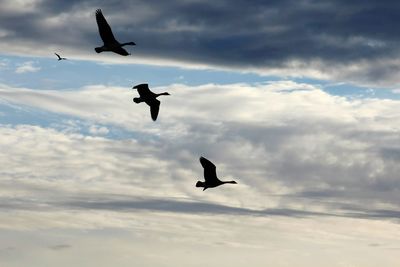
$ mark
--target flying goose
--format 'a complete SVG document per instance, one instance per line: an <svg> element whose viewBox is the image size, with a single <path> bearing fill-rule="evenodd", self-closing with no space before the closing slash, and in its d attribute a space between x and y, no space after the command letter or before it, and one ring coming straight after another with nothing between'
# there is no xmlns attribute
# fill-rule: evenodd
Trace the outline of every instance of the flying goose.
<svg viewBox="0 0 400 267"><path fill-rule="evenodd" d="M207 159L203 157L200 157L200 162L202 166L204 169L204 176L205 182L199 181L196 183L196 187L204 187L203 191L207 189L208 188L212 188L228 183L233 184L237 184L237 182L233 181L223 181L219 180L216 174L216 167L212 162Z"/></svg>
<svg viewBox="0 0 400 267"><path fill-rule="evenodd" d="M58 61L62 60L66 60L67 58L62 57L58 54L56 53L54 54L58 57Z"/></svg>
<svg viewBox="0 0 400 267"><path fill-rule="evenodd" d="M124 56L131 55L123 48L122 47L126 45L136 45L134 42L120 43L116 40L109 25L106 20L102 13L101 9L97 9L96 12L96 19L100 36L103 41L104 45L100 47L96 47L95 50L98 54L104 51L110 51Z"/></svg>
<svg viewBox="0 0 400 267"><path fill-rule="evenodd" d="M148 84L140 84L135 86L131 89L137 89L138 92L140 97L138 98L133 98L134 103L139 103L144 102L148 105L150 106L151 118L152 116L153 121L156 121L159 111L160 104L160 100L155 99L161 95L171 95L167 92L156 94L149 90Z"/></svg>

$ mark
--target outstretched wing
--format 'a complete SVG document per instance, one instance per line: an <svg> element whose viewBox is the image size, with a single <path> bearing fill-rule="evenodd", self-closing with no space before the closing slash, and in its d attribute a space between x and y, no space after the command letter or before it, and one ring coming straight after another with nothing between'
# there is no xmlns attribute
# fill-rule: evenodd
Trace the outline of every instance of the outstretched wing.
<svg viewBox="0 0 400 267"><path fill-rule="evenodd" d="M200 162L202 166L204 169L204 177L206 181L213 181L218 180L216 173L216 167L212 162L207 159L203 157L200 157Z"/></svg>
<svg viewBox="0 0 400 267"><path fill-rule="evenodd" d="M156 121L159 111L160 103L160 101L156 99L154 99L151 103L150 108L151 116L154 122L155 121Z"/></svg>
<svg viewBox="0 0 400 267"><path fill-rule="evenodd" d="M149 84L140 84L135 86L132 88L137 89L138 92L141 97L145 97L151 95L152 93L149 88L148 85Z"/></svg>
<svg viewBox="0 0 400 267"><path fill-rule="evenodd" d="M113 49L113 53L114 52L121 55L125 56L130 55L124 48L120 47L117 47Z"/></svg>
<svg viewBox="0 0 400 267"><path fill-rule="evenodd" d="M104 43L105 44L116 42L117 42L112 32L111 27L110 27L102 13L101 9L97 9L96 12L96 19L100 36Z"/></svg>
<svg viewBox="0 0 400 267"><path fill-rule="evenodd" d="M59 58L57 59L61 59L60 54L59 56L56 52L55 55Z"/></svg>

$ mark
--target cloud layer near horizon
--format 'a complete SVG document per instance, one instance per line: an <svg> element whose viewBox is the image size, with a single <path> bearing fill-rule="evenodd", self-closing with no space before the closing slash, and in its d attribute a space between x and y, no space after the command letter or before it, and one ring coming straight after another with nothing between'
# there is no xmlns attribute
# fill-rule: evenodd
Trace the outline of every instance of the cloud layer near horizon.
<svg viewBox="0 0 400 267"><path fill-rule="evenodd" d="M100 60L92 49L101 43L94 17L94 11L101 7L120 41L135 41L138 45L132 49L133 56L127 58L115 56L101 57L102 61L114 61L130 63L165 64L183 66L217 67L243 71L254 71L259 73L284 76L298 76L327 79L379 86L395 87L400 83L398 72L400 67L399 54L398 22L397 17L400 8L400 4L395 1L327 1L293 0L277 1L251 1L236 1L234 5L229 1L154 1L150 2L146 1L55 1L40 0L15 2L6 0L1 2L0 17L0 47L4 53L14 53L26 56L28 55L53 56L54 51L66 52L71 57Z"/></svg>

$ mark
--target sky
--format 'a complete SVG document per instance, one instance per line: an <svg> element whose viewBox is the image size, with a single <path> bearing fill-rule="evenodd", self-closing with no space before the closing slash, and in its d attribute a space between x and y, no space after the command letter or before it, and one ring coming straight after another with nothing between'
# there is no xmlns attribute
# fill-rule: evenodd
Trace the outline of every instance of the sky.
<svg viewBox="0 0 400 267"><path fill-rule="evenodd" d="M354 1L310 0L250 1L170 0L101 1L0 0L0 267L35 266L97 266L154 266L287 267L397 267L400 248L400 43L399 26L400 2L388 0ZM132 54L126 57L108 52L97 54L93 48L102 45L95 19L95 10L101 8L117 39L122 42L134 41L137 45L125 47ZM152 121L147 104L136 104L131 100L138 95L131 87L146 82L155 93L169 92L171 96L160 96L160 113L156 122ZM204 156L216 164L218 176L223 180L236 180L238 185L225 185L203 191L194 184L204 176L199 156ZM56 52L68 60L57 61Z"/></svg>

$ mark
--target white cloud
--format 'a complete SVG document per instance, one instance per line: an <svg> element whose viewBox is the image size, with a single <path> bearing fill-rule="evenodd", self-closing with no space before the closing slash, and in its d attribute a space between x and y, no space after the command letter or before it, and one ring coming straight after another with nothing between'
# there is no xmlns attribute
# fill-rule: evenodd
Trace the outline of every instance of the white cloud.
<svg viewBox="0 0 400 267"><path fill-rule="evenodd" d="M198 168L197 158L201 155L208 156L220 163L225 176L238 177L248 188L251 201L245 201L240 205L249 205L254 208L274 207L274 199L262 202L252 190L265 191L276 194L296 194L308 201L308 197L321 196L363 207L363 199L375 195L375 202L368 207L392 207L398 200L395 192L400 186L393 177L398 170L394 160L399 153L397 148L400 117L396 115L400 105L398 100L362 99L352 100L327 94L314 86L285 81L250 87L246 84L218 85L209 84L191 88L183 85L174 85L167 87L153 88L156 92L169 91L171 96L159 97L162 102L158 122L151 121L148 105L136 104L131 101L134 92L124 88L92 86L75 91L42 91L4 87L0 92L0 97L15 104L26 104L49 111L73 116L96 123L89 127L89 133L96 135L107 135L114 125L129 131L140 142L156 142L152 157L179 165L179 160ZM188 176L187 169L170 167L174 170L173 176L178 179ZM298 206L298 202L288 198L283 201L290 207ZM219 195L219 201L224 204L230 197ZM311 209L324 209L324 205L313 205ZM169 159L173 154L175 159Z"/></svg>
<svg viewBox="0 0 400 267"><path fill-rule="evenodd" d="M400 247L399 227L396 215L400 186L398 181L400 150L399 145L400 101L373 99L348 99L327 94L315 86L284 81L254 86L243 84L220 85L210 84L193 87L174 85L152 89L157 92L168 91L172 96L159 97L162 103L158 122L151 121L147 104L133 104L132 98L135 93L127 88L91 86L74 91L39 91L1 86L0 98L16 105L29 105L52 112L77 117L65 123L65 129L27 125L1 125L0 130L0 164L7 167L0 170L0 213L6 214L0 224L4 236L22 229L45 245L35 251L42 251L58 244L69 244L69 248L49 258L50 262L78 253L95 253L92 244L99 250L103 249L100 240L112 232L114 245L113 257L123 259L118 266L127 266L132 263L125 248L134 248L137 263L174 266L177 262L164 260L178 258L187 266L196 266L193 261L199 250L214 253L213 259L222 266L243 266L243 255L252 255L252 266L265 266L266 261L278 266L325 266L327 259L334 267L346 264L371 267L383 262L387 266L396 266L398 257L395 249ZM203 192L193 185L202 177L202 169L198 161L200 154L215 162L220 179L235 179L240 183ZM111 133L114 127L123 127L131 136L124 139L114 139L96 136ZM90 136L79 133L79 120L88 122ZM110 260L93 257L91 265L107 265ZM34 241L18 244L22 250L33 250ZM64 237L54 241L53 234L42 234L49 229ZM0 248L11 246L2 237ZM33 253L37 263L41 262L40 253ZM144 253L151 246L155 253ZM311 258L308 251L319 251ZM182 249L189 253L182 256Z"/></svg>
<svg viewBox="0 0 400 267"><path fill-rule="evenodd" d="M9 65L10 61L9 63L9 60L5 59L1 59L0 62L0 70L8 69Z"/></svg>
<svg viewBox="0 0 400 267"><path fill-rule="evenodd" d="M40 70L42 68L38 66L35 66L35 63L32 61L28 61L21 64L16 68L15 72L19 74L31 72L36 72Z"/></svg>
<svg viewBox="0 0 400 267"><path fill-rule="evenodd" d="M273 81L269 82L265 85L263 85L264 90L273 91L285 91L304 90L319 90L318 86L310 84L304 83L299 83L289 80L283 80L281 81Z"/></svg>
<svg viewBox="0 0 400 267"><path fill-rule="evenodd" d="M109 133L109 129L106 127L102 126L92 125L91 127L90 125L89 131L91 134L96 135L105 135Z"/></svg>

